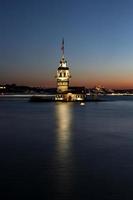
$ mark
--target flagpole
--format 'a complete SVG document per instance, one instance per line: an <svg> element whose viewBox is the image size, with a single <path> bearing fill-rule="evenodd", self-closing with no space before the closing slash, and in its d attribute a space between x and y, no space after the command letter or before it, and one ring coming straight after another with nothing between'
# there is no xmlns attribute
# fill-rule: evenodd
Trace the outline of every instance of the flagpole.
<svg viewBox="0 0 133 200"><path fill-rule="evenodd" d="M61 46L62 54L63 59L64 57L64 37L62 40L62 48Z"/></svg>

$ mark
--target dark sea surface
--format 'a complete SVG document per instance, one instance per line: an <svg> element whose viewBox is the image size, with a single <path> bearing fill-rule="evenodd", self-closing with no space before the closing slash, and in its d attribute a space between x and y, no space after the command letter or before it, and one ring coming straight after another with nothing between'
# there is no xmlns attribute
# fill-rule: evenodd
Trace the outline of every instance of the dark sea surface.
<svg viewBox="0 0 133 200"><path fill-rule="evenodd" d="M1 199L18 199L69 200L74 199L81 200L133 200L133 97L113 97L113 101L101 102L87 102L84 107L77 103L31 103L26 99L4 99L0 98L0 191Z"/></svg>

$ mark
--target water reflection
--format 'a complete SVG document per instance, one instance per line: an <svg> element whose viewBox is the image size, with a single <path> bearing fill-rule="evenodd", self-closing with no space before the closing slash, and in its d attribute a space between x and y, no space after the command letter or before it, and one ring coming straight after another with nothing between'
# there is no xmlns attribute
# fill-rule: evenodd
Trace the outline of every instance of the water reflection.
<svg viewBox="0 0 133 200"><path fill-rule="evenodd" d="M60 103L62 104L57 104L56 109L56 117L57 121L56 119L57 125L57 138L58 150L60 153L60 157L62 154L63 158L65 155L66 157L70 148L71 142L70 143L71 132L72 116L72 105L70 104L64 103Z"/></svg>
<svg viewBox="0 0 133 200"><path fill-rule="evenodd" d="M56 133L56 153L55 157L56 161L56 191L60 197L61 198L63 199L71 195L72 193L72 171L73 167L72 160L72 133L71 129L72 121L72 107L73 107L71 103L60 103L56 105L56 128L57 126Z"/></svg>

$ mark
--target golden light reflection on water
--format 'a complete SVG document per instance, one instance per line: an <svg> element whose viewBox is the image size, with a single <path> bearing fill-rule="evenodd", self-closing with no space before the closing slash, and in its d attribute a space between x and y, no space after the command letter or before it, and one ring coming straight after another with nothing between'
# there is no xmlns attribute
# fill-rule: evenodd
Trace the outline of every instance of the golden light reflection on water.
<svg viewBox="0 0 133 200"><path fill-rule="evenodd" d="M56 186L57 192L60 196L61 197L72 194L71 193L72 185L72 170L73 166L72 157L72 116L72 111L73 105L70 103L60 103L56 104L56 129L56 153L55 157L56 165L56 176L57 182Z"/></svg>
<svg viewBox="0 0 133 200"><path fill-rule="evenodd" d="M56 109L56 113L57 121L56 119L57 125L57 140L58 150L62 156L66 154L69 150L70 146L71 129L72 119L72 104L70 103L59 103L58 105L57 103Z"/></svg>

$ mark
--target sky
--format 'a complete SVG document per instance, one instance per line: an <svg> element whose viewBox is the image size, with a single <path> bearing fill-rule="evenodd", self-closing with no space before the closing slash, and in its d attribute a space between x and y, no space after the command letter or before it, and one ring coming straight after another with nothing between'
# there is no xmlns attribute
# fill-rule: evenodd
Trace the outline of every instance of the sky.
<svg viewBox="0 0 133 200"><path fill-rule="evenodd" d="M133 0L48 0L0 0L0 83L2 84L9 83L7 84L15 83L18 85L23 85L47 87L56 87L56 82L55 75L61 56L61 45L62 39L64 36L65 44L65 56L69 64L72 77L70 83L74 86L81 86L92 87L96 85L101 85L108 88L133 88Z"/></svg>

